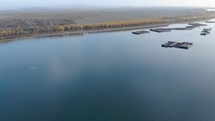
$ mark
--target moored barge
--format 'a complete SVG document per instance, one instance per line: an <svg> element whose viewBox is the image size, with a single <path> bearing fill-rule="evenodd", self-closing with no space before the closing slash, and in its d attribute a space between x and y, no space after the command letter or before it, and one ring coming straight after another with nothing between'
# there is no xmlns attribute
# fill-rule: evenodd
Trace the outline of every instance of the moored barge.
<svg viewBox="0 0 215 121"><path fill-rule="evenodd" d="M193 43L185 42L180 42L168 41L168 42L161 45L162 47L171 48L175 48L188 49L192 47L193 45Z"/></svg>

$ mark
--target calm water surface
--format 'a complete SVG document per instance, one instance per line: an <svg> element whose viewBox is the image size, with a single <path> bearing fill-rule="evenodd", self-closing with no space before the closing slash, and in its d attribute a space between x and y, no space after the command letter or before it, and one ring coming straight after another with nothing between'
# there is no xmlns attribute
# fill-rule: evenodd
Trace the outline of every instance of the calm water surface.
<svg viewBox="0 0 215 121"><path fill-rule="evenodd" d="M115 32L111 33L89 34L82 36L43 38L31 39L6 43L0 45L0 121L213 121L215 120L215 24L207 24L214 29L209 36L199 36L203 27L190 31L174 31L167 33L152 33L145 35L136 36L131 34L132 31ZM169 48L162 48L160 45L168 41L194 42L194 46L188 50ZM186 24L171 25L174 26L185 26Z"/></svg>

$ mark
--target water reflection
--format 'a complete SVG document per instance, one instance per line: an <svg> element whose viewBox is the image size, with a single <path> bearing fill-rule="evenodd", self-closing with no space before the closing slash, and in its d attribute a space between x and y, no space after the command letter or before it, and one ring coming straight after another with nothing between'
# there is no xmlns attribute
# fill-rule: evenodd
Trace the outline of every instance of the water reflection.
<svg viewBox="0 0 215 121"><path fill-rule="evenodd" d="M69 32L65 33L58 33L54 34L40 35L34 35L36 36L33 35L28 37L27 35L26 37L24 36L20 38L15 38L3 40L0 40L0 44L8 43L13 42L27 40L29 40L29 38L40 38L38 39L43 38L49 38L64 37L71 37L69 36L74 37L81 37L85 34L82 32L76 32L78 33L72 32L71 33Z"/></svg>

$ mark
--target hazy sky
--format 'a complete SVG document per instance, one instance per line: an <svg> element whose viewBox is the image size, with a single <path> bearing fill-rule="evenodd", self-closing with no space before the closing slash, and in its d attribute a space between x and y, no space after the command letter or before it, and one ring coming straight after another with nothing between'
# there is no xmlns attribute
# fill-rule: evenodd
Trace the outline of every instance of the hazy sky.
<svg viewBox="0 0 215 121"><path fill-rule="evenodd" d="M80 5L99 6L202 6L206 7L210 5L211 7L214 6L215 6L215 0L0 0L0 9L9 9L13 7L15 8L26 7L36 7L40 6L44 7L49 6L66 5Z"/></svg>

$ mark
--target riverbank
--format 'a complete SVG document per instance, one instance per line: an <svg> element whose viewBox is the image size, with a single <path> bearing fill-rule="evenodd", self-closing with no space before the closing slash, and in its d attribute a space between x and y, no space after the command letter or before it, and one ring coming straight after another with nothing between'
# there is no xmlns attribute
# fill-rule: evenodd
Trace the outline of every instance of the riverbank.
<svg viewBox="0 0 215 121"><path fill-rule="evenodd" d="M156 24L154 25L137 26L129 27L112 28L104 29L91 30L77 31L62 32L54 33L37 34L34 34L26 36L18 36L10 37L2 39L0 39L0 43L10 42L11 41L27 39L32 38L38 38L55 37L72 36L84 36L82 35L89 33L87 34L99 33L108 32L125 31L129 30L146 29L160 27L164 27L170 25L168 24Z"/></svg>
<svg viewBox="0 0 215 121"><path fill-rule="evenodd" d="M123 31L132 30L143 29L147 29L159 27L164 27L173 24L187 23L192 22L206 21L211 19L215 18L215 15L211 16L203 17L192 19L188 19L182 20L176 19L169 21L171 20L165 20L165 22L161 23L157 23L142 25L125 26L105 28L86 29L79 30L67 31L60 32L42 33L32 34L24 35L20 35L4 37L0 38L0 43L3 43L16 40L20 40L30 38L39 38L48 37L65 36L82 36L87 33L91 34L94 33L110 32Z"/></svg>

